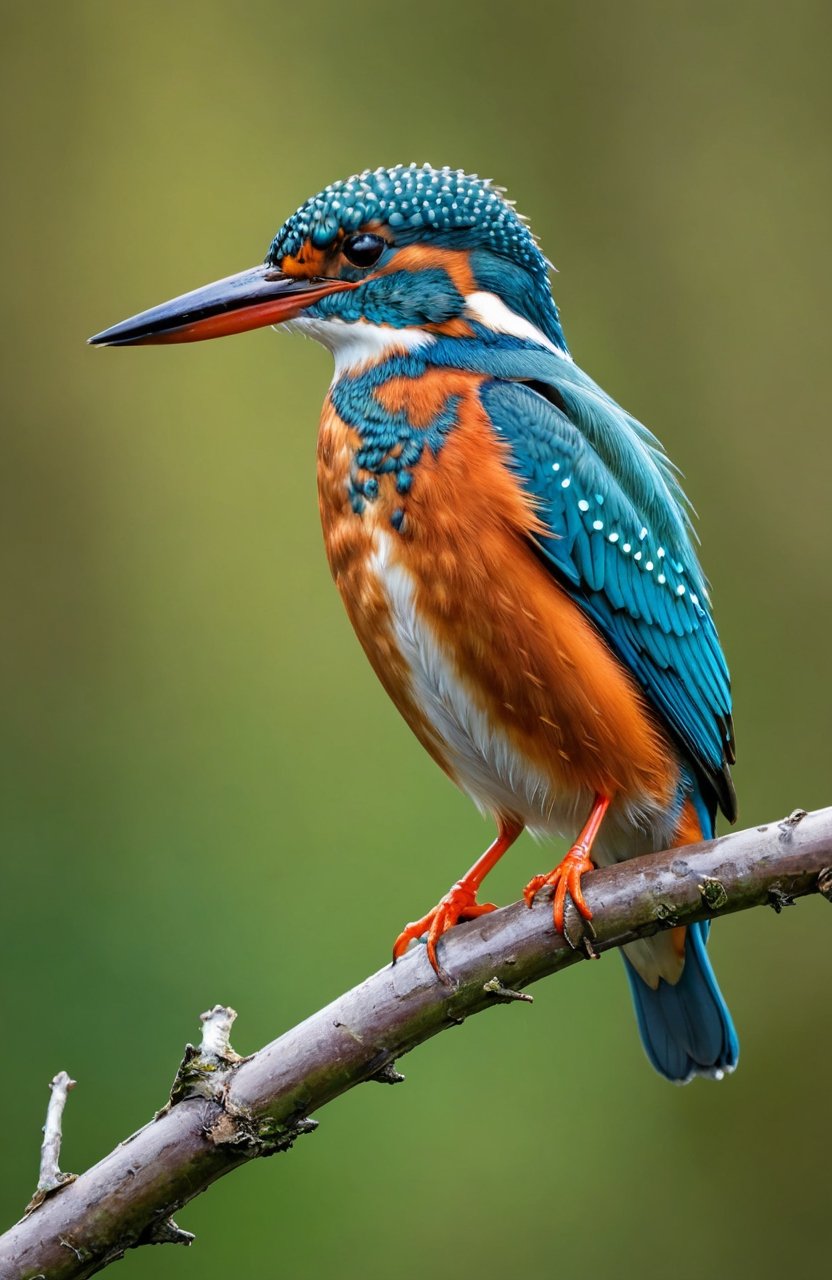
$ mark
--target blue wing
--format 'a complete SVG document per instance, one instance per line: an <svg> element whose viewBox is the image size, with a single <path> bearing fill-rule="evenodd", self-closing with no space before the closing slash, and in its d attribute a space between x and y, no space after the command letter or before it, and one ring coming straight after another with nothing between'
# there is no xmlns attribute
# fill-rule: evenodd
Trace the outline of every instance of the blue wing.
<svg viewBox="0 0 832 1280"><path fill-rule="evenodd" d="M729 675L710 611L707 588L692 545L686 504L674 470L652 434L628 415L568 359L555 358L542 381L489 380L483 384L482 400L494 428L509 447L512 463L552 535L537 540L539 554L629 668L646 695L711 786L724 812L733 821L736 805L728 767L734 758Z"/></svg>

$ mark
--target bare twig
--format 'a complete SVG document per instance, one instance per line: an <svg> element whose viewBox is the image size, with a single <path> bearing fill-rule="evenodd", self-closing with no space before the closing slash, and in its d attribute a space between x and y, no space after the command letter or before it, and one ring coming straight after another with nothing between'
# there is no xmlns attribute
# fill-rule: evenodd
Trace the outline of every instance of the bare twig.
<svg viewBox="0 0 832 1280"><path fill-rule="evenodd" d="M235 1009L217 1004L212 1009L205 1012L200 1016L203 1028L200 1054L201 1058L213 1058L225 1063L240 1062L240 1056L230 1047L230 1032L237 1015Z"/></svg>
<svg viewBox="0 0 832 1280"><path fill-rule="evenodd" d="M456 928L442 943L444 967L454 977L451 987L437 981L421 946L414 947L394 968L389 965L246 1060L240 1060L227 1043L234 1012L219 1005L203 1018L203 1043L184 1058L167 1106L149 1123L75 1181L54 1192L0 1239L0 1280L85 1280L136 1245L152 1242L190 1242L170 1216L219 1177L253 1158L288 1149L298 1136L316 1127L308 1115L355 1085L368 1080L395 1080L394 1062L424 1040L486 1008L509 1002L526 985L585 958L587 951L574 949L553 930L551 904L543 899L530 911L519 903ZM807 815L798 810L784 822L621 864L587 876L583 884L593 916L592 952L598 954L658 930L819 892L832 895L832 808Z"/></svg>
<svg viewBox="0 0 832 1280"><path fill-rule="evenodd" d="M26 1209L27 1215L42 1204L46 1196L75 1179L77 1175L70 1173L62 1173L59 1167L62 1138L62 1119L69 1091L77 1084L65 1071L60 1071L50 1082L49 1087L51 1092L45 1124L43 1130L44 1135L41 1147L40 1172L36 1191Z"/></svg>
<svg viewBox="0 0 832 1280"><path fill-rule="evenodd" d="M74 1175L61 1174L59 1166L62 1137L62 1119L68 1093L77 1084L65 1071L61 1071L50 1082L51 1097L48 1106L41 1153L40 1173L37 1190L47 1192L53 1190Z"/></svg>
<svg viewBox="0 0 832 1280"><path fill-rule="evenodd" d="M203 1031L200 1046L186 1044L183 1057L173 1083L168 1101L155 1116L157 1120L174 1105L189 1097L214 1097L221 1088L224 1071L242 1061L241 1057L230 1047L230 1030L238 1014L232 1008L216 1004L213 1008L200 1015Z"/></svg>

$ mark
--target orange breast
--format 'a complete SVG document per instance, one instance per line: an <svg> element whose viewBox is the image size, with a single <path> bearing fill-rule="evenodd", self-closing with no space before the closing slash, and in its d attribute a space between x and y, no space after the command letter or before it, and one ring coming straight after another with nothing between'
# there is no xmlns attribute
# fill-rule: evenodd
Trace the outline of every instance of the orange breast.
<svg viewBox="0 0 832 1280"><path fill-rule="evenodd" d="M494 432L479 402L477 376L434 370L417 380L390 379L377 394L391 412L405 408L414 426L429 424L450 394L459 398L458 422L435 455L427 448L415 468L410 492L402 499L391 475L380 476L378 497L356 515L347 495L350 466L361 439L325 405L319 448L319 491L328 559L359 639L391 697L434 758L484 806L498 812L507 809L505 781L513 766L498 760L493 767L504 770L490 803L477 764L485 748L475 741L474 780L467 779L455 734L427 692L430 680L458 681L453 697L468 697L473 737L490 725L496 740L495 754L510 748L549 789L540 806L556 806L560 798L595 792L613 796L627 806L665 808L674 793L678 772L673 751L630 676L574 602L545 569L529 547L529 536L541 527L531 502L509 469L505 447ZM525 795L514 812L533 825ZM410 607L420 628L414 641L414 628L401 613ZM405 510L400 530L390 524L395 510ZM422 651L422 672L414 672L414 656Z"/></svg>
<svg viewBox="0 0 832 1280"><path fill-rule="evenodd" d="M392 528L389 522L392 512L401 502L392 496L390 483L382 483L377 502L367 507L361 516L354 511L349 497L349 484L353 458L361 443L359 435L338 417L328 396L323 408L319 434L317 462L319 504L326 552L331 571L356 634L385 690L423 745L442 768L453 777L453 772L443 752L442 743L413 697L410 673L396 640L388 600L383 583L371 569L381 527Z"/></svg>

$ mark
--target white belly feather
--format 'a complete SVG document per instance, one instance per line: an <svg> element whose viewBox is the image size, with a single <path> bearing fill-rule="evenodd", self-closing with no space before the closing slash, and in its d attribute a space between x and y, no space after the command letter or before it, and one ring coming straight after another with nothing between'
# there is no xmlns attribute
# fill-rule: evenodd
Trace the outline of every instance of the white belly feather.
<svg viewBox="0 0 832 1280"><path fill-rule="evenodd" d="M383 529L375 528L373 552L368 565L385 592L398 649L409 670L411 694L436 735L458 783L482 812L492 815L511 814L520 818L533 835L574 838L588 815L594 798L587 789L564 793L553 786L553 780L523 754L505 731L493 724L430 625L417 613L413 580L407 569L391 555L391 537ZM672 834L673 818L657 808L635 815L631 807L618 806L614 801L594 847L595 860L602 865L668 846Z"/></svg>
<svg viewBox="0 0 832 1280"><path fill-rule="evenodd" d="M516 814L532 829L544 834L572 830L576 797L563 797L564 805L557 805L549 779L519 751L504 731L492 724L429 624L417 615L413 582L408 570L390 556L390 536L377 529L374 553L368 566L383 587L389 605L391 622L400 653L409 668L412 696L436 734L458 782L483 812Z"/></svg>

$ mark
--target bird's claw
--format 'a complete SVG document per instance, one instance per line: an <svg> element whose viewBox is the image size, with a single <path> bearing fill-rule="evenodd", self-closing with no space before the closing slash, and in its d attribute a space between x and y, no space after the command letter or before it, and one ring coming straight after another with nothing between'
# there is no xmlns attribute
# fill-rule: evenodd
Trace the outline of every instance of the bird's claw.
<svg viewBox="0 0 832 1280"><path fill-rule="evenodd" d="M395 941L393 949L393 963L403 955L410 942L427 934L427 954L432 967L439 977L444 977L444 971L437 958L436 949L439 939L459 921L473 919L496 909L496 904L491 903L479 904L474 889L461 881L456 883L433 909L420 919L405 926Z"/></svg>
<svg viewBox="0 0 832 1280"><path fill-rule="evenodd" d="M565 936L564 919L567 895L571 899L580 915L586 922L592 919L592 913L586 902L582 891L581 880L584 873L593 869L593 864L585 846L578 844L572 847L558 866L547 875L537 875L529 882L524 891L524 896L527 906L531 907L540 891L545 887L550 887L554 890L553 899L553 917L555 929Z"/></svg>

